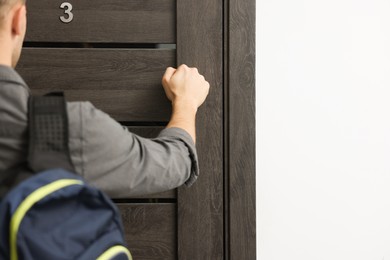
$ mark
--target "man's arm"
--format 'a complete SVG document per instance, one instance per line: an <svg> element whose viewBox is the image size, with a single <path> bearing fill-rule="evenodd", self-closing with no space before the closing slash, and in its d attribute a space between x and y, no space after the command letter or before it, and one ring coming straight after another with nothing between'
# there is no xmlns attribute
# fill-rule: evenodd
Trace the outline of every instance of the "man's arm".
<svg viewBox="0 0 390 260"><path fill-rule="evenodd" d="M78 173L82 175L87 181L103 190L113 197L124 197L154 193L176 188L184 183L191 185L196 179L198 175L198 165L195 144L195 115L198 106L202 104L207 95L208 85L196 70L182 66L175 70L170 68L164 76L163 82L168 98L172 101L173 109L172 116L167 128L162 131L157 138L149 139L140 137L130 132L106 114L96 108L88 102L68 102L69 128L70 137L69 144L72 160ZM202 95L197 94L201 89Z"/></svg>
<svg viewBox="0 0 390 260"><path fill-rule="evenodd" d="M175 127L182 128L190 134L195 144L196 140L195 121L197 109L205 100L208 94L210 85L209 84L202 75L201 76L196 68L190 68L186 65L182 65L177 69L168 67L163 77L162 82L165 91L168 98L172 103L172 116L167 128Z"/></svg>
<svg viewBox="0 0 390 260"><path fill-rule="evenodd" d="M130 132L109 116L88 102L69 102L68 106L69 124L69 147L72 161L78 173L85 178L87 182L100 188L110 196L116 198L151 194L169 190L180 186L185 183L191 185L196 179L198 175L198 165L195 145L190 135L183 129L174 127L165 129L155 138L150 139L141 137Z"/></svg>

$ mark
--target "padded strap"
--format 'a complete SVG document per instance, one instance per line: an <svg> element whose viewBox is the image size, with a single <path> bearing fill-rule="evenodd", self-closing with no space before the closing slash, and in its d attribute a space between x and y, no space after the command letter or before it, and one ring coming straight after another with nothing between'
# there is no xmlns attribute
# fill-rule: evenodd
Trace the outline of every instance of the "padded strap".
<svg viewBox="0 0 390 260"><path fill-rule="evenodd" d="M29 107L28 118L29 122L28 126L29 136L29 145L28 162L31 169L35 172L40 172L48 169L57 168L62 168L69 171L74 172L74 167L71 161L68 146L68 121L66 103L65 99L62 93L55 93L48 96L30 96L29 101Z"/></svg>

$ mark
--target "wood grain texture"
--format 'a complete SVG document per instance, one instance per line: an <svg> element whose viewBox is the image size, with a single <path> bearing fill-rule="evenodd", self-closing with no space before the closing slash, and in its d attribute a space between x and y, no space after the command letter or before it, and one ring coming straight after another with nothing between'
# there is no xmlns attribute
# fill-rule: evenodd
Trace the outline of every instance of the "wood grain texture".
<svg viewBox="0 0 390 260"><path fill-rule="evenodd" d="M73 21L66 24L61 22L59 18L61 16L68 17L60 7L64 0L40 0L38 1L27 1L28 19L29 24L26 36L26 41L37 42L92 42L149 43L175 43L175 0L169 0L94 0L93 2L86 0L68 0L73 6L72 12L74 16Z"/></svg>
<svg viewBox="0 0 390 260"><path fill-rule="evenodd" d="M167 66L175 66L175 50L169 50L89 49L36 48L25 48L17 69L35 94L41 94L52 91L59 90L65 91L68 101L91 101L95 106L109 114L118 121L169 121L171 106L165 95L164 91L161 85L161 78Z"/></svg>
<svg viewBox="0 0 390 260"><path fill-rule="evenodd" d="M180 188L178 196L178 245L179 259L197 259L201 260L208 259L216 260L224 258L223 205L223 149L222 136L223 132L222 117L222 84L223 58L222 25L223 21L222 2L215 0L182 0L177 2L177 56L178 64L184 63L192 67L197 67L209 82L211 86L209 96L198 112L197 121L197 145L200 168L200 176L192 188Z"/></svg>
<svg viewBox="0 0 390 260"><path fill-rule="evenodd" d="M256 218L255 169L255 0L229 0L228 41L228 68L227 72L228 78L228 106L229 110L228 119L228 158L229 180L229 240L229 259L256 259Z"/></svg>
<svg viewBox="0 0 390 260"><path fill-rule="evenodd" d="M124 226L125 238L129 249L134 259L141 260L164 259L177 259L177 254L176 249L177 245L176 232L176 204L117 204L121 214Z"/></svg>

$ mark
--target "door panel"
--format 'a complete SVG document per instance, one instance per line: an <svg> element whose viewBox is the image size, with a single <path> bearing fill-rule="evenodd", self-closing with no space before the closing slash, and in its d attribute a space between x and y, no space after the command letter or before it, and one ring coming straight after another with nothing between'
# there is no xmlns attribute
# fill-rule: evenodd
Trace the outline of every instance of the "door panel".
<svg viewBox="0 0 390 260"><path fill-rule="evenodd" d="M78 48L24 48L18 67L19 71L30 81L34 89L44 88L49 90L61 88L66 89L86 90L91 89L113 89L117 90L122 89L130 90L145 89L150 89L154 90L161 87L161 78L167 66L175 66L176 62L175 50L159 49L134 49Z"/></svg>
<svg viewBox="0 0 390 260"><path fill-rule="evenodd" d="M176 204L172 203L167 203L163 204L117 204L121 213L125 232L125 238L134 259L176 259L176 249L177 245L176 236Z"/></svg>
<svg viewBox="0 0 390 260"><path fill-rule="evenodd" d="M96 106L109 114L118 121L169 121L171 105L165 96L161 83L162 76L166 67L175 65L175 50L157 49L144 50L136 49L106 49L70 48L24 48L22 57L18 65L18 70L35 94L42 94L52 91L64 90L69 101L82 101L89 100ZM147 100L148 105L144 106Z"/></svg>
<svg viewBox="0 0 390 260"><path fill-rule="evenodd" d="M36 0L27 2L29 28L26 37L26 41L33 42L108 42L131 43L174 43L176 39L175 31L175 0L169 0L93 0L93 2L86 0L68 1L60 0ZM61 15L67 20L69 15L63 13L69 8L65 7L61 10L60 5L65 2L69 2L72 6L71 12L73 16L72 22L64 23L60 20Z"/></svg>
<svg viewBox="0 0 390 260"><path fill-rule="evenodd" d="M133 122L140 122L141 124L144 122L168 122L170 115L170 103L164 98L162 90L140 90L136 91L122 90L101 90L98 89L94 90L66 90L65 94L68 101L90 101L98 108L109 114L111 116L118 121ZM33 89L32 94L41 95L49 92L45 89ZM144 106L147 99L148 106Z"/></svg>

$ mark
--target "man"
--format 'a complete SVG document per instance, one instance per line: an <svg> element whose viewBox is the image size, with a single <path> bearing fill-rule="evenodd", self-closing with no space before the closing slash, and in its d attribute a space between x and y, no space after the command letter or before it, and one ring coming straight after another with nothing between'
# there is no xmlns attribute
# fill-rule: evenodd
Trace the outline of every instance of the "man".
<svg viewBox="0 0 390 260"><path fill-rule="evenodd" d="M198 175L197 157L195 146L195 118L198 107L203 103L208 94L210 84L198 73L197 69L182 65L178 69L168 68L163 76L162 83L168 98L172 103L172 114L171 119L166 128L154 139L142 138L129 132L105 113L97 109L90 102L73 102L67 103L69 122L69 147L72 161L78 174L113 197L121 197L159 192L177 187L185 183L190 186L196 179ZM26 84L14 70L20 55L26 30L26 8L24 0L0 0L0 198L17 183L31 174L28 169L26 160L27 156L27 105L29 90Z"/></svg>

